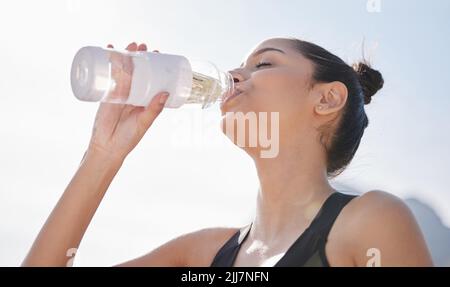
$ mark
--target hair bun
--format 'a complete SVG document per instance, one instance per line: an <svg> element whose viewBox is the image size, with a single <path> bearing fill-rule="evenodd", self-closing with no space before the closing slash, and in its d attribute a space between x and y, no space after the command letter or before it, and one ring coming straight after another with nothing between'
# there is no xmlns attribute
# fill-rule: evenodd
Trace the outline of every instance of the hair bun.
<svg viewBox="0 0 450 287"><path fill-rule="evenodd" d="M368 104L371 102L371 98L383 87L384 83L384 79L379 71L371 68L370 65L365 62L360 62L353 65L353 68L357 74L364 93L364 104Z"/></svg>

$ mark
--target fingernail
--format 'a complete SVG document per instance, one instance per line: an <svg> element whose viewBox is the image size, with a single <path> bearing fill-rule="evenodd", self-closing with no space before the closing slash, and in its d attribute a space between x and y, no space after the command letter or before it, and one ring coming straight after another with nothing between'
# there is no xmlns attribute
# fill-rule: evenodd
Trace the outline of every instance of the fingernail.
<svg viewBox="0 0 450 287"><path fill-rule="evenodd" d="M161 95L159 100L160 104L165 104L165 103L167 100L169 96L169 94L167 93L165 93Z"/></svg>

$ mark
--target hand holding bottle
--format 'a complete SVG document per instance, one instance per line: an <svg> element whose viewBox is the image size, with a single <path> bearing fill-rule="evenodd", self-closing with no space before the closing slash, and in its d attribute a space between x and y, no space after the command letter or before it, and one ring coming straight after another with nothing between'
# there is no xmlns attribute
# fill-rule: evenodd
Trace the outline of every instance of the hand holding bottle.
<svg viewBox="0 0 450 287"><path fill-rule="evenodd" d="M87 153L100 153L116 160L121 161L129 154L141 139L147 130L162 110L169 94L166 92L161 92L154 96L147 107L142 107L124 104L101 102L96 115L91 138ZM127 89L127 75L122 71L121 80L119 85L124 85L116 88L115 97L122 97L121 93L128 93L129 87ZM127 48L128 51L147 51L146 44L137 45L136 43L130 43ZM132 77L128 75L129 81ZM112 48L112 44L107 47Z"/></svg>

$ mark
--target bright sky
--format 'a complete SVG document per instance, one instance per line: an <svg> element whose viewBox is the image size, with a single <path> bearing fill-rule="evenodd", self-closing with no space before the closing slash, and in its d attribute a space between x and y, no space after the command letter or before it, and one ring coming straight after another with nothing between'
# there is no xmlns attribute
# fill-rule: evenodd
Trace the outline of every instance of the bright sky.
<svg viewBox="0 0 450 287"><path fill-rule="evenodd" d="M19 265L40 228L73 175L88 143L97 104L77 101L71 93L69 75L72 58L80 47L88 45L106 46L109 42L122 49L131 41L145 42L151 47L164 52L212 61L225 70L238 66L246 54L259 42L272 36L290 36L312 41L334 52L349 62L360 59L362 39L374 66L383 73L386 84L367 108L370 123L353 163L337 180L362 192L374 189L382 189L404 198L415 197L433 207L446 223L450 225L448 174L450 167L450 135L449 54L450 1L394 1L380 0L380 10L367 9L367 0L327 1L194 1L80 0L28 1L3 1L0 7L1 66L0 83L2 110L0 117L0 265ZM185 107L177 110L165 110L158 120L128 159L111 186L82 243L77 260L77 265L112 265L145 253L177 235L209 226L239 226L248 223L252 215L258 183L253 163L245 153L230 143L221 133L217 124L219 115L217 107L203 111L198 107Z"/></svg>

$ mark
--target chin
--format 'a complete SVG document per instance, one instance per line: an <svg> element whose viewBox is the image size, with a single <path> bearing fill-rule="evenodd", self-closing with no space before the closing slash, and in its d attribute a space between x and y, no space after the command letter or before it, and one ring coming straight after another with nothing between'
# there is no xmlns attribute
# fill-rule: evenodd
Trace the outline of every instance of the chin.
<svg viewBox="0 0 450 287"><path fill-rule="evenodd" d="M221 103L220 108L223 116L226 112L245 112L246 108L245 109L246 96L244 92L242 92L237 95L229 98L225 100L225 101Z"/></svg>

